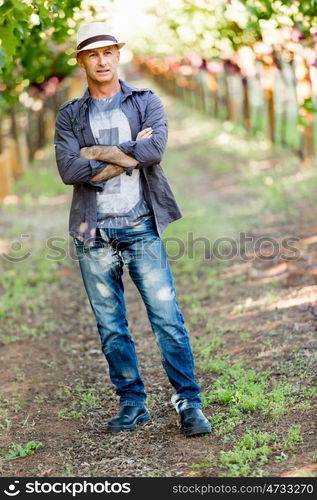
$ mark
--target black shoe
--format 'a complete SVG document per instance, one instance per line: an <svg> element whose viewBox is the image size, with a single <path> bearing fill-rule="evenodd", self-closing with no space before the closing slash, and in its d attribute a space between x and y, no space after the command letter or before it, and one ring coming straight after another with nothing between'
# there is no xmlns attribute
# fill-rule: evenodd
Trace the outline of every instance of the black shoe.
<svg viewBox="0 0 317 500"><path fill-rule="evenodd" d="M196 408L189 408L184 410L180 412L181 422L181 428L183 432L184 432L186 436L191 436L200 434L209 433L212 431L211 425L200 409Z"/></svg>
<svg viewBox="0 0 317 500"><path fill-rule="evenodd" d="M138 424L146 422L152 420L149 412L146 407L132 406L122 406L119 412L116 416L112 418L108 421L107 432L111 432L130 431L134 429Z"/></svg>

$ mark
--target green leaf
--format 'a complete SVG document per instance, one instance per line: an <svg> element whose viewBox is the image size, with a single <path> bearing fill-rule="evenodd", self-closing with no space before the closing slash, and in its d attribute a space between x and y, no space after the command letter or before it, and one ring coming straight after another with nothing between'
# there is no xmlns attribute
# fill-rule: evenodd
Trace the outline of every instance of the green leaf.
<svg viewBox="0 0 317 500"><path fill-rule="evenodd" d="M6 60L6 54L2 46L0 46L0 68L3 68L5 64Z"/></svg>
<svg viewBox="0 0 317 500"><path fill-rule="evenodd" d="M313 102L311 98L306 98L304 102L302 106L302 107L308 111L313 113L317 113L317 104Z"/></svg>
<svg viewBox="0 0 317 500"><path fill-rule="evenodd" d="M20 39L17 39L12 30L9 26L4 28L0 28L0 38L2 42L2 46L8 56L11 56L15 54L16 49L20 42Z"/></svg>
<svg viewBox="0 0 317 500"><path fill-rule="evenodd" d="M308 127L310 125L308 121L304 116L299 114L298 117L297 122L299 126Z"/></svg>

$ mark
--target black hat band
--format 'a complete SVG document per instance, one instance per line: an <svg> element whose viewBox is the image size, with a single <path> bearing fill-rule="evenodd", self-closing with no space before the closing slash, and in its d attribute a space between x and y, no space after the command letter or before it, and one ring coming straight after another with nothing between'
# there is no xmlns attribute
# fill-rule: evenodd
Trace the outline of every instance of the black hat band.
<svg viewBox="0 0 317 500"><path fill-rule="evenodd" d="M92 37L91 37L87 39L82 42L77 46L77 50L81 50L88 45L92 44L92 43L105 40L106 41L112 41L116 44L118 44L118 42L116 38L110 35L100 35Z"/></svg>

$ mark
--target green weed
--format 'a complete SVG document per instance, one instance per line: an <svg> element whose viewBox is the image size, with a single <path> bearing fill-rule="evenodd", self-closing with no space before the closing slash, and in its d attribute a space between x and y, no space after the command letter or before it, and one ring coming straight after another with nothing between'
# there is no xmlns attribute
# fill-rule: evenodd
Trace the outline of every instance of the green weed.
<svg viewBox="0 0 317 500"><path fill-rule="evenodd" d="M222 357L219 355L210 358L208 355L203 355L202 358L197 360L197 363L201 370L206 371L210 371L214 373L221 373L227 368L228 364L228 357Z"/></svg>
<svg viewBox="0 0 317 500"><path fill-rule="evenodd" d="M81 389L76 390L78 391L77 392L80 397L80 404L83 409L93 409L101 406L101 402L98 396L95 392L95 388L90 388L86 391Z"/></svg>
<svg viewBox="0 0 317 500"><path fill-rule="evenodd" d="M0 435L7 432L11 428L12 422L10 419L6 418L2 421L3 423L0 422Z"/></svg>
<svg viewBox="0 0 317 500"><path fill-rule="evenodd" d="M288 428L287 432L287 436L284 441L283 446L286 450L294 450L303 440L301 433L301 425L299 424L295 424Z"/></svg>
<svg viewBox="0 0 317 500"><path fill-rule="evenodd" d="M314 374L314 364L316 361L316 356L312 355L309 359L305 358L299 353L295 353L291 360L286 360L283 359L277 362L275 366L277 371L287 377L298 377L302 379L307 379L310 373Z"/></svg>
<svg viewBox="0 0 317 500"><path fill-rule="evenodd" d="M206 320L207 313L206 312L202 307L199 301L196 300L192 298L191 304L188 309L189 321L194 325L201 322Z"/></svg>
<svg viewBox="0 0 317 500"><path fill-rule="evenodd" d="M84 386L82 382L79 382L73 389L68 387L60 387L56 392L56 397L61 400L66 401L72 400L74 404L78 401L82 410L93 409L97 408L101 406L101 402L99 397L96 393L95 389L92 387L87 390ZM62 409L59 413L60 416L66 418L77 418L78 415L81 415L79 411L73 410Z"/></svg>
<svg viewBox="0 0 317 500"><path fill-rule="evenodd" d="M21 337L14 335L12 335L0 334L0 343L4 344L8 344L13 343L21 339L19 338Z"/></svg>
<svg viewBox="0 0 317 500"><path fill-rule="evenodd" d="M70 419L77 420L81 419L82 414L77 411L66 408L64 408L58 411L58 417L68 420Z"/></svg>
<svg viewBox="0 0 317 500"><path fill-rule="evenodd" d="M253 411L262 406L265 402L265 395L264 391L266 386L269 373L267 372L258 373L251 369L247 370L243 369L241 363L237 362L231 365L227 364L221 369L222 373L213 385L212 389L209 393L205 394L205 404L209 404L216 402L223 404L235 404L237 408L243 411Z"/></svg>
<svg viewBox="0 0 317 500"><path fill-rule="evenodd" d="M231 411L225 412L220 412L215 414L211 416L210 421L215 434L215 435L219 436L223 436L231 432L239 425L243 422L243 414L237 409L233 409L236 411L230 412Z"/></svg>
<svg viewBox="0 0 317 500"><path fill-rule="evenodd" d="M266 394L267 399L266 404L263 405L261 409L262 413L265 415L271 416L273 418L278 418L285 414L287 408L294 404L296 397L291 395L296 392L296 387L290 383L284 382L278 382L273 379L271 384L273 389Z"/></svg>
<svg viewBox="0 0 317 500"><path fill-rule="evenodd" d="M275 462L278 463L282 462L288 459L288 455L282 451L280 454L275 457Z"/></svg>
<svg viewBox="0 0 317 500"><path fill-rule="evenodd" d="M161 477L165 475L159 470L153 469L155 470L151 470L147 471L147 473L146 477Z"/></svg>
<svg viewBox="0 0 317 500"><path fill-rule="evenodd" d="M22 408L22 404L24 404L26 403L16 402L13 406L12 408L15 413L19 413L20 412Z"/></svg>
<svg viewBox="0 0 317 500"><path fill-rule="evenodd" d="M73 465L69 463L65 463L64 468L65 466L65 470L64 477L72 477L74 474L74 469Z"/></svg>
<svg viewBox="0 0 317 500"><path fill-rule="evenodd" d="M42 404L48 401L48 396L44 394L39 394L35 396L34 401L39 404Z"/></svg>
<svg viewBox="0 0 317 500"><path fill-rule="evenodd" d="M39 339L47 337L46 336L44 332L34 327L30 327L27 325L21 325L20 330L27 335L35 339Z"/></svg>
<svg viewBox="0 0 317 500"><path fill-rule="evenodd" d="M240 336L240 340L243 342L245 342L249 340L250 338L250 333L241 333Z"/></svg>
<svg viewBox="0 0 317 500"><path fill-rule="evenodd" d="M72 396L72 392L69 387L63 386L62 386L58 388L55 393L57 398L60 400L69 400Z"/></svg>
<svg viewBox="0 0 317 500"><path fill-rule="evenodd" d="M7 460L14 460L18 458L23 458L27 456L32 455L35 451L37 449L40 447L44 446L42 442L38 443L32 440L25 444L26 445L21 445L17 443L13 443L11 448L8 453L4 458Z"/></svg>
<svg viewBox="0 0 317 500"><path fill-rule="evenodd" d="M194 469L204 469L213 467L213 466L215 463L215 459L212 452L208 452L206 458L207 460L203 462L193 462L190 466Z"/></svg>

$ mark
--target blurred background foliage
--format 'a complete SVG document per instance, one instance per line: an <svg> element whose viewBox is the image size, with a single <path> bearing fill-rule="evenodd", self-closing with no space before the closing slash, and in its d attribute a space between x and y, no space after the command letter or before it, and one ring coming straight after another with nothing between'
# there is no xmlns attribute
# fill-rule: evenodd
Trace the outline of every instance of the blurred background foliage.
<svg viewBox="0 0 317 500"><path fill-rule="evenodd" d="M10 105L16 102L20 94L31 86L44 90L48 79L54 76L56 83L64 78L74 69L75 61L70 59L69 51L75 42L75 36L79 23L92 20L98 14L93 1L71 0L56 0L52 1L42 0L33 1L29 0L0 0L0 48L1 94L0 105L2 109L9 109ZM110 6L111 1L104 0L102 4L104 9Z"/></svg>
<svg viewBox="0 0 317 500"><path fill-rule="evenodd" d="M70 73L76 63L69 56L68 50L75 39L75 33L80 22L94 19L107 21L120 36L129 39L129 46L135 53L164 56L169 55L186 55L191 51L208 60L231 58L239 63L239 49L249 48L257 58L274 52L275 57L292 58L296 52L302 54L311 65L317 65L317 57L315 48L317 37L317 0L176 0L120 1L44 0L0 0L0 36L1 106L5 107L16 99L18 94L32 84L41 85L52 75L61 77Z"/></svg>
<svg viewBox="0 0 317 500"><path fill-rule="evenodd" d="M202 109L218 119L236 121L235 113L239 115L238 120L250 131L264 130L269 140L293 147L304 159L314 156L316 137L314 116L316 112L317 74L317 0L135 0L131 2L127 0L0 0L0 128L4 126L17 140L19 135L16 113L21 110L32 110L36 113L47 105L45 100L56 96L64 78L74 70L76 62L70 55L75 46L77 28L80 23L95 20L105 20L118 38L128 41L123 51L123 61L134 61L139 68L154 78L173 94L179 96L189 92L193 94L191 100L196 105L194 94L202 96ZM61 101L67 96L62 91L51 107L55 115ZM45 139L41 138L33 147L41 146ZM4 117L11 117L11 125L6 124ZM0 140L0 151L4 148Z"/></svg>

